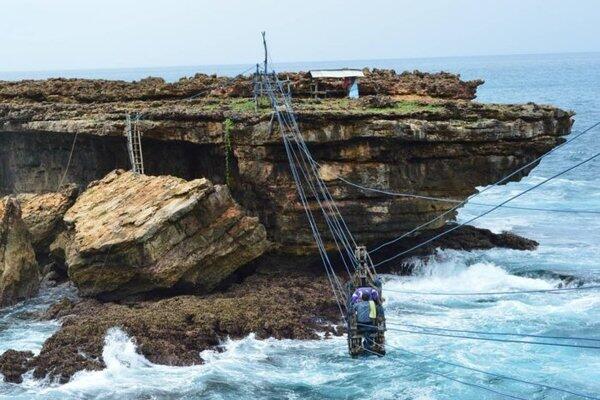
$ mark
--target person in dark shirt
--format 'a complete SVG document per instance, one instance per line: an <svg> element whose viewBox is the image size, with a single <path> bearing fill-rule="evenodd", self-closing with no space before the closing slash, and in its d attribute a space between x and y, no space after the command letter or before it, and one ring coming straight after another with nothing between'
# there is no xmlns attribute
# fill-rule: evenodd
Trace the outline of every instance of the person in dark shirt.
<svg viewBox="0 0 600 400"><path fill-rule="evenodd" d="M374 322L376 318L377 314L377 308L375 302L371 298L369 294L365 292L362 293L361 301L355 303L353 307L356 314L358 326L360 330L370 331L374 326Z"/></svg>

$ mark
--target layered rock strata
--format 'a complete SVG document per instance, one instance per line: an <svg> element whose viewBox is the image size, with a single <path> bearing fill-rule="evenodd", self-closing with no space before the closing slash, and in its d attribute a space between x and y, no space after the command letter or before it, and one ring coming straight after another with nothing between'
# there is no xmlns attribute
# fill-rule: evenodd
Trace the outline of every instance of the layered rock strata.
<svg viewBox="0 0 600 400"><path fill-rule="evenodd" d="M262 254L269 246L265 229L255 218L247 216L241 207L232 199L226 186L214 185L205 178L189 181L169 176L153 177L117 170L89 186L66 213L64 219L68 229L61 240L64 244L69 276L83 295L111 299L152 291L205 292L211 291L238 269Z"/></svg>
<svg viewBox="0 0 600 400"><path fill-rule="evenodd" d="M61 192L37 193L23 193L18 195L17 198L21 205L22 215L23 220L31 235L32 244L37 254L47 254L51 244L55 239L64 229L63 218L65 213L74 203L78 193L77 187L73 185L63 188Z"/></svg>
<svg viewBox="0 0 600 400"><path fill-rule="evenodd" d="M77 143L66 179L82 187L116 168L127 168L128 163L123 134L125 113L143 112L144 151L147 174L174 175L190 180L204 176L217 184L228 182L234 198L266 227L269 237L281 251L296 254L314 254L315 248L289 172L288 163L277 126L268 107L255 109L252 99L219 93L187 101L177 100L193 81L219 81L225 91L235 91L242 79L200 77L170 85L153 80L136 83L98 81L51 81L4 84L4 103L0 105L0 191L53 191L64 171L72 142ZM363 185L396 192L463 200L476 191L476 187L490 184L553 148L570 132L572 114L551 106L479 104L465 99L472 95L451 96L441 89L454 80L458 92L477 86L446 74L398 74L378 71L370 77L386 83L392 96L367 98L359 100L293 98L300 128L347 223L359 242L369 244L391 239L447 211L453 204L406 197L397 197L359 190L340 182L338 175ZM413 87L398 83L418 76L429 83ZM437 229L448 221L441 220L427 228ZM528 170L511 178L520 179ZM102 90L94 98L94 90Z"/></svg>
<svg viewBox="0 0 600 400"><path fill-rule="evenodd" d="M22 219L19 202L14 197L7 197L0 202L0 307L7 306L34 296L38 291L40 280L38 266L28 230Z"/></svg>

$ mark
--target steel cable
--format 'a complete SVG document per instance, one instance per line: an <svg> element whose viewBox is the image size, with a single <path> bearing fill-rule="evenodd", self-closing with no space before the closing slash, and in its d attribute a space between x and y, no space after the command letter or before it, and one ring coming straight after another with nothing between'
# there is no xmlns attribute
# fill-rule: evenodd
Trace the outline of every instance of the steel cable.
<svg viewBox="0 0 600 400"><path fill-rule="evenodd" d="M450 332L475 334L480 335L503 336L529 337L547 339L570 340L578 340L587 341L600 342L600 338L595 338L570 336L553 336L549 335L527 334L518 333L485 331L469 330L456 329L425 326L395 322L392 320L389 324L421 329L428 330Z"/></svg>
<svg viewBox="0 0 600 400"><path fill-rule="evenodd" d="M369 252L371 253L375 252L412 234L425 227L443 218L453 212L472 199L478 196L492 188L506 181L518 173L533 165L562 147L576 140L600 125L600 121L599 121L578 134L552 149L546 153L523 166L489 186L469 197L450 209L431 220L425 223L420 225L399 237L384 243ZM508 201L505 201L495 208L501 207Z"/></svg>
<svg viewBox="0 0 600 400"><path fill-rule="evenodd" d="M600 350L600 346L583 345L579 345L560 343L539 342L533 341L525 341L510 339L486 338L473 336L461 335L453 335L441 333L418 331L396 328L386 328L390 330L412 334L419 334L431 336L436 336L454 338L487 341L510 343L516 343L534 345L540 345L560 347L591 349Z"/></svg>
<svg viewBox="0 0 600 400"><path fill-rule="evenodd" d="M449 380L469 386L481 389L495 394L514 399L521 400L527 400L524 398L498 391L489 387L455 378L446 374L438 372L418 366L413 364L409 364L400 360L394 360L404 366L405 366L419 371L428 374L439 376ZM372 354L380 356L377 353L363 347L361 348ZM371 340L372 344L374 342Z"/></svg>
<svg viewBox="0 0 600 400"><path fill-rule="evenodd" d="M566 389L564 389L554 386L522 379L483 370L448 361L442 360L432 356L407 350L398 346L394 346L386 343L386 346L415 356L427 359L444 364L483 374L494 377L531 385L545 388L593 400L600 400L600 398L587 395L582 393L576 392Z"/></svg>
<svg viewBox="0 0 600 400"><path fill-rule="evenodd" d="M599 152L570 167L555 174L519 193L511 197L506 200L483 213L471 218L465 222L458 224L447 230L417 245L375 264L376 267L382 264L393 260L397 258L421 247L441 237L486 215L494 211L503 205L513 200L526 194L548 182L582 165L595 159L600 156L600 152Z"/></svg>

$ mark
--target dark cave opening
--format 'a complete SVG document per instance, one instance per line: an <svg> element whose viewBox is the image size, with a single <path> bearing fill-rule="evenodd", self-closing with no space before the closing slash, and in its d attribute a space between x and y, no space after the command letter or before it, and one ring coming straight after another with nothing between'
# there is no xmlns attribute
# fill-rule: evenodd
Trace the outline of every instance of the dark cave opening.
<svg viewBox="0 0 600 400"><path fill-rule="evenodd" d="M37 193L56 191L67 164L74 137L73 133L3 132L0 136L0 194L31 192ZM173 175L187 180L204 177L217 184L224 183L226 171L224 149L218 145L197 144L180 141L165 141L143 138L143 145L145 172L149 175ZM69 169L64 182L74 183L83 188L92 181L102 178L109 172L117 168L130 169L125 137L104 137L93 135L78 135Z"/></svg>

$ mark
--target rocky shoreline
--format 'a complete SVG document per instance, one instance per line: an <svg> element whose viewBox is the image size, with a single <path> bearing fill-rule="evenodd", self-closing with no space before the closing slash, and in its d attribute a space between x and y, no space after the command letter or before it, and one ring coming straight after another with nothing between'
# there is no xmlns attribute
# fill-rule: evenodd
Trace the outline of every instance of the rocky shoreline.
<svg viewBox="0 0 600 400"><path fill-rule="evenodd" d="M118 327L134 338L140 353L153 363L175 366L184 366L204 363L199 353L205 350L218 350L227 338L238 339L254 333L257 338L298 339L318 339L320 334L339 335L344 332L338 307L331 293L330 284L320 264L315 259L305 258L301 269L298 261L267 255L252 264L225 288L215 294L163 296L147 300L127 299L117 302L103 302L93 299L67 300L59 301L39 318L44 319L59 319L62 327L46 341L39 355L35 356L30 352L6 352L0 359L0 372L5 371L5 380L20 383L22 374L29 370L34 370L34 377L41 379L47 377L62 383L67 382L76 372L84 370L98 370L104 368L102 353L106 332L113 327ZM504 247L519 250L531 250L538 246L536 242L510 234L494 234L490 231L471 227L464 227L419 252L419 257L426 257L443 248L470 250ZM411 264L403 262L401 268L388 268L381 271L406 274L411 272ZM411 239L416 242L427 239L433 232Z"/></svg>
<svg viewBox="0 0 600 400"><path fill-rule="evenodd" d="M339 311L318 258L288 167L280 137L268 108L255 108L250 98L251 82L247 77L225 78L200 75L171 84L153 78L136 83L76 80L0 82L0 193L5 194L0 209L0 298L5 306L34 296L41 280L47 284L71 281L77 288L81 299L56 303L43 318L60 319L62 327L46 341L40 354L9 351L0 356L0 372L6 381L19 382L23 373L33 369L35 378L49 377L66 383L76 371L101 369L103 338L110 327L120 327L135 339L140 353L156 364L189 365L202 363L200 351L220 348L221 341L254 333L260 338L314 339L318 332L341 335ZM461 200L561 143L572 124L572 113L548 105L486 105L473 102L480 81L463 82L455 74L402 73L368 70L363 87L367 96L355 102L336 97L318 100L308 98L306 74L289 74L300 127L345 220L360 243L375 245L391 239L449 210L454 204L409 197L391 197L346 186L339 177L380 189ZM507 233L499 234L464 226L379 271L411 274L411 257L427 257L440 248L467 250L501 247L532 251L538 243ZM147 176L129 173L123 138L124 114L143 111L141 122ZM378 255L382 258L409 248L453 224L454 212ZM202 89L205 93L189 101L184 98ZM57 189L64 176L67 185ZM527 170L511 179L519 180Z"/></svg>

